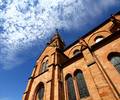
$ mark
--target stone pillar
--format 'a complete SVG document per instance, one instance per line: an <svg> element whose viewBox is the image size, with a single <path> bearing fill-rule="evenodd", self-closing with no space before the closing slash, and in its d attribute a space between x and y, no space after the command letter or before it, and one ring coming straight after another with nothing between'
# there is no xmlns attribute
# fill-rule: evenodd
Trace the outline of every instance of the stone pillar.
<svg viewBox="0 0 120 100"><path fill-rule="evenodd" d="M77 84L76 78L74 77L73 77L74 89L75 89L76 99L79 100L80 100L79 90Z"/></svg>
<svg viewBox="0 0 120 100"><path fill-rule="evenodd" d="M102 100L109 100L107 99L111 100L109 99L113 100L116 100L116 98L115 98L110 86L109 85L107 81L105 76L103 75L105 75L100 68L99 63L96 63L96 61L94 57L91 53L87 47L86 49L82 51L82 52L84 56L85 61L87 65L88 66L92 76L97 89L100 96Z"/></svg>
<svg viewBox="0 0 120 100"><path fill-rule="evenodd" d="M46 85L46 91L45 95L46 93L45 100L53 100L53 98L51 94L52 94L52 80L51 80L47 82Z"/></svg>
<svg viewBox="0 0 120 100"><path fill-rule="evenodd" d="M33 81L32 76L34 75L35 71L35 66L32 72L31 77L29 78L27 86L23 96L22 100L28 100L30 91L32 84Z"/></svg>
<svg viewBox="0 0 120 100"><path fill-rule="evenodd" d="M23 96L22 100L29 100L29 96L31 87L32 85L33 79L31 77L28 81L28 84Z"/></svg>
<svg viewBox="0 0 120 100"><path fill-rule="evenodd" d="M55 70L54 74L55 72L54 77L54 100L60 100L59 97L59 91L60 93L59 89L59 85L58 72L58 66L55 66Z"/></svg>

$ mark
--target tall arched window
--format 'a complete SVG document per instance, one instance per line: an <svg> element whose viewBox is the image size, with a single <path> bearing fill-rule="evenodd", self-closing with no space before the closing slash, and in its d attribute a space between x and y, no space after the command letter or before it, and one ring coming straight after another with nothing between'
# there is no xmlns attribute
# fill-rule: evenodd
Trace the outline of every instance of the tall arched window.
<svg viewBox="0 0 120 100"><path fill-rule="evenodd" d="M67 86L68 92L68 100L76 100L75 89L74 91L74 86L72 78L72 76L68 74L66 77Z"/></svg>
<svg viewBox="0 0 120 100"><path fill-rule="evenodd" d="M42 63L41 72L41 73L45 71L47 69L48 65L48 60L46 60L46 61Z"/></svg>
<svg viewBox="0 0 120 100"><path fill-rule="evenodd" d="M88 89L87 88L86 83L84 79L84 77L82 71L78 70L76 71L75 71L74 75L75 75L77 82L80 95L80 98L88 97L89 95Z"/></svg>
<svg viewBox="0 0 120 100"><path fill-rule="evenodd" d="M109 54L108 58L113 65L120 74L120 53L112 53L110 54Z"/></svg>
<svg viewBox="0 0 120 100"><path fill-rule="evenodd" d="M44 92L44 84L42 83L40 83L37 94L37 100L43 100Z"/></svg>

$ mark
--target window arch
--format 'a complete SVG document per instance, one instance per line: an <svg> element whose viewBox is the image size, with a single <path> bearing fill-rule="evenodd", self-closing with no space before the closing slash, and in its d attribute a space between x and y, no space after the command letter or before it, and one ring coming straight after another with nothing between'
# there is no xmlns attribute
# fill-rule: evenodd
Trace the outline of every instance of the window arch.
<svg viewBox="0 0 120 100"><path fill-rule="evenodd" d="M80 50L76 49L73 53L74 57L75 56L80 53Z"/></svg>
<svg viewBox="0 0 120 100"><path fill-rule="evenodd" d="M38 89L37 93L37 97L36 100L43 100L44 94L44 84L42 83L40 83Z"/></svg>
<svg viewBox="0 0 120 100"><path fill-rule="evenodd" d="M41 73L42 73L47 69L48 65L48 60L45 60L42 64L41 69Z"/></svg>
<svg viewBox="0 0 120 100"><path fill-rule="evenodd" d="M68 96L68 100L76 100L76 97L74 87L72 76L69 74L68 74L65 79L66 79L67 86Z"/></svg>
<svg viewBox="0 0 120 100"><path fill-rule="evenodd" d="M74 75L76 79L79 91L80 95L80 98L88 97L89 95L89 94L86 84L83 74L81 70L76 70L74 74Z"/></svg>
<svg viewBox="0 0 120 100"><path fill-rule="evenodd" d="M104 39L104 37L102 36L97 36L94 41L96 42L94 43L97 43Z"/></svg>
<svg viewBox="0 0 120 100"><path fill-rule="evenodd" d="M120 53L114 52L115 53L110 53L108 56L109 61L110 61L119 73L120 73Z"/></svg>

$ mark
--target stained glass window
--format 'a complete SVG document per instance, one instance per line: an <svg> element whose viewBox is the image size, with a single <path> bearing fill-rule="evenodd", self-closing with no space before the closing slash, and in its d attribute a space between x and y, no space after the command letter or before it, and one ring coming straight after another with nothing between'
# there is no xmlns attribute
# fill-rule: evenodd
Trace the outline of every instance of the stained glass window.
<svg viewBox="0 0 120 100"><path fill-rule="evenodd" d="M48 59L45 63L45 71L47 69L48 65Z"/></svg>
<svg viewBox="0 0 120 100"><path fill-rule="evenodd" d="M87 88L86 83L84 79L83 73L81 71L77 71L75 74L75 75L77 82L80 95L80 98L83 98L89 96L89 93Z"/></svg>
<svg viewBox="0 0 120 100"><path fill-rule="evenodd" d="M67 82L68 94L68 99L71 100L76 100L75 89L74 91L74 86L72 78L72 76L68 76L66 80Z"/></svg>
<svg viewBox="0 0 120 100"><path fill-rule="evenodd" d="M45 71L47 68L48 64L48 60L46 60L46 61L42 63L41 73Z"/></svg>
<svg viewBox="0 0 120 100"><path fill-rule="evenodd" d="M44 84L40 85L38 92L37 96L38 94L38 100L43 100L44 92L44 85L42 85Z"/></svg>
<svg viewBox="0 0 120 100"><path fill-rule="evenodd" d="M110 57L110 60L111 62L119 73L120 73L120 56L118 55L114 55Z"/></svg>

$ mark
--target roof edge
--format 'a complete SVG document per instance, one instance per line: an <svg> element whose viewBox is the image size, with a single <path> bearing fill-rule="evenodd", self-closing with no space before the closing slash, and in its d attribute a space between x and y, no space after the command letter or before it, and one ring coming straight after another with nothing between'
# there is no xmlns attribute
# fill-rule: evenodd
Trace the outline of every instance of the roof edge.
<svg viewBox="0 0 120 100"><path fill-rule="evenodd" d="M94 28L86 33L85 35L81 36L75 41L71 44L66 47L63 51L64 52L71 47L77 43L78 43L81 38L84 38L94 32L101 27L110 21L111 18L116 15L120 15L120 11L118 11L118 12L114 14L114 15L109 17L109 18L104 21L99 25Z"/></svg>

